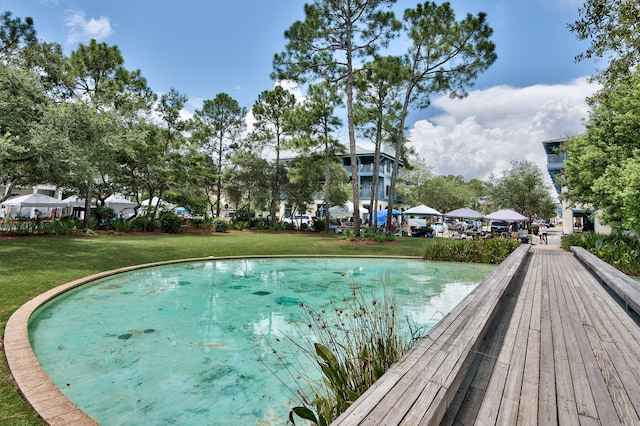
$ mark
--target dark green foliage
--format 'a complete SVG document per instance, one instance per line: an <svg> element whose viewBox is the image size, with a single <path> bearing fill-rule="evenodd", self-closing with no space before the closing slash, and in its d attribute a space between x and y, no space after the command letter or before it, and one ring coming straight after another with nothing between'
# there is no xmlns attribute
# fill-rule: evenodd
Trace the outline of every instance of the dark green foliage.
<svg viewBox="0 0 640 426"><path fill-rule="evenodd" d="M362 238L369 239L377 242L381 242L394 241L395 237L390 233L386 232L381 228L377 230L377 231L370 227L363 227L362 230Z"/></svg>
<svg viewBox="0 0 640 426"><path fill-rule="evenodd" d="M183 222L183 218L179 216L172 212L163 212L159 219L162 232L171 233L180 233L182 226Z"/></svg>
<svg viewBox="0 0 640 426"><path fill-rule="evenodd" d="M99 227L104 228L111 228L113 225L115 214L114 210L111 208L102 206L104 207L97 207L94 211L94 215L97 221Z"/></svg>
<svg viewBox="0 0 640 426"><path fill-rule="evenodd" d="M214 219L212 223L212 226L216 233L217 232L227 232L228 228L229 228L229 224L226 220L222 219Z"/></svg>
<svg viewBox="0 0 640 426"><path fill-rule="evenodd" d="M636 237L622 234L608 235L596 234L592 232L582 232L569 234L563 238L562 247L568 250L572 246L577 246L585 248L590 252L618 269L625 274L633 276L640 276L640 242Z"/></svg>
<svg viewBox="0 0 640 426"><path fill-rule="evenodd" d="M325 231L326 224L324 220L325 219L319 218L321 219L315 219L313 223L313 227L316 232L321 232Z"/></svg>
<svg viewBox="0 0 640 426"><path fill-rule="evenodd" d="M76 231L81 228L82 224L81 221L75 220L70 217L65 217L49 222L42 224L41 232L46 234L61 235L67 235L72 234Z"/></svg>
<svg viewBox="0 0 640 426"><path fill-rule="evenodd" d="M457 262L471 262L476 263L499 264L512 252L521 244L516 240L503 238L470 240L452 240L441 238L435 238L433 239L428 239L424 246L424 258L427 260Z"/></svg>
<svg viewBox="0 0 640 426"><path fill-rule="evenodd" d="M143 217L136 217L132 222L131 220L132 226L132 230L142 232L149 232L154 231L157 227L157 222L153 221L149 218Z"/></svg>

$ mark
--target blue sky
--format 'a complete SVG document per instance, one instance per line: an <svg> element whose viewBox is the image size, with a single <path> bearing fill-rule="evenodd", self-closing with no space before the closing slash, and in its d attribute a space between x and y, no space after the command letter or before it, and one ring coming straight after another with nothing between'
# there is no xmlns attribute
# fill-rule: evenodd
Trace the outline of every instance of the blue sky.
<svg viewBox="0 0 640 426"><path fill-rule="evenodd" d="M494 33L493 41L497 44L498 60L489 70L480 76L467 99L451 101L445 96L435 96L429 110L412 112L410 136L420 155L440 174L459 174L469 178L484 178L507 169L511 160L532 160L544 166L544 154L540 141L580 132L588 111L583 99L596 90L585 81L596 70L593 63L576 64L573 58L587 47L567 30L567 24L577 19L582 0L451 0L459 20L467 13L486 12ZM33 16L40 39L61 43L66 54L92 38L120 47L127 69L140 69L152 90L160 94L173 87L190 97L190 111L201 106L203 101L225 91L243 106L250 108L261 91L273 89L274 83L270 78L273 54L283 50L286 42L282 33L296 20L303 19L303 2L290 0L239 0L231 1L185 0L181 2L165 0L0 0L0 11L10 10L17 17ZM416 1L399 0L395 8L399 17L406 8L416 6Z"/></svg>

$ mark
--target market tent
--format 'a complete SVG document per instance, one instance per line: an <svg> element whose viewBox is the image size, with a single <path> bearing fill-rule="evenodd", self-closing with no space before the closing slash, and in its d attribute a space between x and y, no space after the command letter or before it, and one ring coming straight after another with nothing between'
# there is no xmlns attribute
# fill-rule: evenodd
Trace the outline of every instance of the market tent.
<svg viewBox="0 0 640 426"><path fill-rule="evenodd" d="M432 208L425 205L420 205L407 209L404 213L408 215L419 216L442 216L442 213Z"/></svg>
<svg viewBox="0 0 640 426"><path fill-rule="evenodd" d="M496 220L509 222L525 221L529 219L519 213L509 209L503 209L490 214L486 216L486 219L491 220Z"/></svg>
<svg viewBox="0 0 640 426"><path fill-rule="evenodd" d="M69 205L62 200L39 193L34 193L9 199L8 199L1 203L4 206L8 208L14 208L18 209L35 207L36 208L61 208L66 207Z"/></svg>
<svg viewBox="0 0 640 426"><path fill-rule="evenodd" d="M167 202L167 201L160 199L159 201L158 197L154 197L150 200L146 199L140 202L141 206L142 207L146 209L150 205L153 207L157 206L159 210L172 210L178 206L175 205Z"/></svg>
<svg viewBox="0 0 640 426"><path fill-rule="evenodd" d="M58 208L62 208L67 207L67 203L62 200L39 193L34 193L9 199L8 199L1 203L2 207L11 212L16 212L17 215L22 216L31 216L31 211L21 212L22 209L29 209L34 208L42 210L42 213L47 217L53 217L59 214L53 211Z"/></svg>
<svg viewBox="0 0 640 426"><path fill-rule="evenodd" d="M353 216L354 209L354 205L352 201L347 201L344 205L340 206L333 206L329 208L329 213L330 217L334 217L338 218L345 217L349 217ZM368 209L360 208L360 213L368 213Z"/></svg>
<svg viewBox="0 0 640 426"><path fill-rule="evenodd" d="M481 213L469 208L462 208L454 210L444 214L445 218L446 217L457 219L474 219L481 220L486 217Z"/></svg>
<svg viewBox="0 0 640 426"><path fill-rule="evenodd" d="M65 207L84 207L85 203L84 199L82 199L75 195L73 195L61 200L65 203Z"/></svg>
<svg viewBox="0 0 640 426"><path fill-rule="evenodd" d="M123 210L128 209L133 209L139 206L138 203L126 199L120 195L111 195L105 199L105 206L106 206L112 209L117 213Z"/></svg>
<svg viewBox="0 0 640 426"><path fill-rule="evenodd" d="M381 210L377 212L376 219L377 217L377 223L380 224L386 222L388 214L388 209L384 209L386 210ZM398 216L402 215L402 212L394 209L392 211L392 216Z"/></svg>

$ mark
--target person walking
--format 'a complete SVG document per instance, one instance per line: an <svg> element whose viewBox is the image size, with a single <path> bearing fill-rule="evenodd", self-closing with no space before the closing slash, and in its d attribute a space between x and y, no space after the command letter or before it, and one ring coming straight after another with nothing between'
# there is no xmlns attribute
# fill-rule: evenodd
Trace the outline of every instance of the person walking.
<svg viewBox="0 0 640 426"><path fill-rule="evenodd" d="M539 234L541 242L543 242L546 244L548 244L548 239L547 237L548 229L545 223L541 223L539 229Z"/></svg>

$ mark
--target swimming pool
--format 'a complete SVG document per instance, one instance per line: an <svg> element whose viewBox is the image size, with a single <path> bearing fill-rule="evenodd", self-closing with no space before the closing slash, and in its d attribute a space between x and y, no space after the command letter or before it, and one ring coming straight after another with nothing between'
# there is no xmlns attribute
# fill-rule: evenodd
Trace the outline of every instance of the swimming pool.
<svg viewBox="0 0 640 426"><path fill-rule="evenodd" d="M290 340L303 341L310 338L300 302L319 309L350 294L352 284L372 295L386 283L386 289L394 294L397 308L415 324L431 327L474 288L495 267L484 265L425 262L421 260L368 258L271 258L267 259L227 259L175 264L137 270L100 279L63 294L37 310L29 322L29 336L36 356L53 381L71 401L103 425L186 424L285 424L298 385L287 371L307 371L309 365Z"/></svg>

